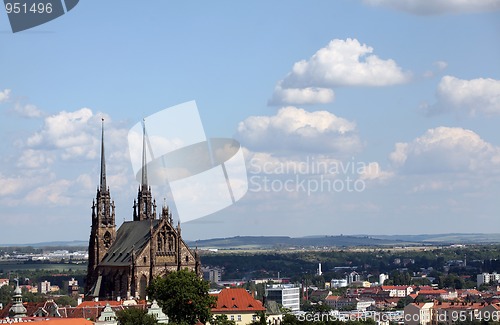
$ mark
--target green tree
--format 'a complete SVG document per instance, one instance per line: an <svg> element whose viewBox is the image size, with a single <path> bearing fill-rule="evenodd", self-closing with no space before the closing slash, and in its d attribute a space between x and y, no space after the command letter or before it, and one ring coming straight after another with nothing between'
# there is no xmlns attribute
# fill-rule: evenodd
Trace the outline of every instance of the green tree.
<svg viewBox="0 0 500 325"><path fill-rule="evenodd" d="M135 325L139 324L144 325L154 325L158 324L154 316L148 314L146 310L143 310L135 308L129 308L116 312L117 318L120 325Z"/></svg>
<svg viewBox="0 0 500 325"><path fill-rule="evenodd" d="M63 296L59 297L54 300L57 305L62 306L60 307L67 306L76 307L77 305L77 300L72 297L68 296Z"/></svg>
<svg viewBox="0 0 500 325"><path fill-rule="evenodd" d="M256 319L249 324L256 325L267 325L266 320L266 315L264 311L260 311L256 313Z"/></svg>
<svg viewBox="0 0 500 325"><path fill-rule="evenodd" d="M222 314L224 315L218 315L214 316L212 320L210 322L211 325L234 325L237 323L233 320L229 320L227 316L227 315Z"/></svg>
<svg viewBox="0 0 500 325"><path fill-rule="evenodd" d="M9 285L5 285L1 287L0 288L0 303L1 303L5 306L10 302L12 301L12 297L13 291L12 287Z"/></svg>
<svg viewBox="0 0 500 325"><path fill-rule="evenodd" d="M209 283L201 279L194 272L184 269L179 271L170 273L165 277L158 277L153 280L148 289L148 295L157 300L163 310L168 316L171 322L178 323L196 324L199 321L206 324L211 318L211 307L215 305L216 299L208 294L209 288Z"/></svg>

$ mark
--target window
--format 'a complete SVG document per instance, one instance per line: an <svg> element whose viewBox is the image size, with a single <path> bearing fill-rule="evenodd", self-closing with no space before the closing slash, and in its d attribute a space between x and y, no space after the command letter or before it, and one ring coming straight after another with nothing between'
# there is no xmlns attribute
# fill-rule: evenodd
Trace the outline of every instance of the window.
<svg viewBox="0 0 500 325"><path fill-rule="evenodd" d="M230 318L230 320L234 321L234 315L231 315Z"/></svg>
<svg viewBox="0 0 500 325"><path fill-rule="evenodd" d="M242 319L241 315L238 315L237 318L238 321L241 321Z"/></svg>

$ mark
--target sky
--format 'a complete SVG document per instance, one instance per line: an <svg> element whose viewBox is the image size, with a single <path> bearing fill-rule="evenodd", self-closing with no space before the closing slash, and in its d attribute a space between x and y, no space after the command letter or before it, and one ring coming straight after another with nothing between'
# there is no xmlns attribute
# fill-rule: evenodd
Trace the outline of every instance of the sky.
<svg viewBox="0 0 500 325"><path fill-rule="evenodd" d="M206 136L237 139L245 156L249 190L239 201L223 210L182 224L183 238L191 240L236 236L298 236L351 234L500 233L500 191L500 0L448 0L234 1L149 1L144 3L110 0L106 1L82 1L69 12L51 22L13 34L5 10L0 12L0 243L27 243L89 239L92 201L99 186L101 118L104 122L108 185L116 207L116 225L132 218L132 207L138 186L131 163L127 138L129 130L144 118L175 105L195 100ZM160 206L165 200L179 219L171 191L153 185L153 195Z"/></svg>

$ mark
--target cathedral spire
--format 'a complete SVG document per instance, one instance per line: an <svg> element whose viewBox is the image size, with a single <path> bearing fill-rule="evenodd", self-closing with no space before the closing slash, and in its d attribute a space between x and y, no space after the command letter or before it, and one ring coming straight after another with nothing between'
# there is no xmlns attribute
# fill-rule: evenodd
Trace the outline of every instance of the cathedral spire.
<svg viewBox="0 0 500 325"><path fill-rule="evenodd" d="M143 118L143 145L142 164L142 186L147 189L148 184L147 175L147 166L146 147L146 135L145 120Z"/></svg>
<svg viewBox="0 0 500 325"><path fill-rule="evenodd" d="M106 183L106 172L105 159L104 140L104 118L102 118L102 126L101 145L101 164L100 183L100 190L105 192L107 188Z"/></svg>

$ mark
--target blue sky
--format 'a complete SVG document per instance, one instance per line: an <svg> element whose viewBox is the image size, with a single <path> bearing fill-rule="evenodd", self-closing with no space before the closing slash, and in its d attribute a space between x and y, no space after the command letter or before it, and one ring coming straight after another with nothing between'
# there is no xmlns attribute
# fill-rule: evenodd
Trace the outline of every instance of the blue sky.
<svg viewBox="0 0 500 325"><path fill-rule="evenodd" d="M89 239L91 206L99 179L100 119L105 118L108 182L117 207L117 223L132 219L132 204L137 191L126 142L127 131L138 121L165 108L195 99L207 136L239 139L245 153L250 184L246 196L230 207L209 216L183 224L183 237L191 239L245 235L407 234L453 232L498 232L500 181L500 41L500 1L417 0L301 1L150 1L146 4L111 0L103 2L81 1L74 9L58 19L26 31L12 34L5 11L0 10L0 130L3 141L0 159L0 243L22 243L58 240ZM282 171L278 167L306 165L315 161L331 168L353 164L361 168L349 173ZM359 191L314 188L316 184L347 186L348 180L358 180ZM158 201L173 198L161 188L152 188ZM273 182L274 188L264 191L264 181ZM302 180L309 186L306 191L299 185Z"/></svg>

